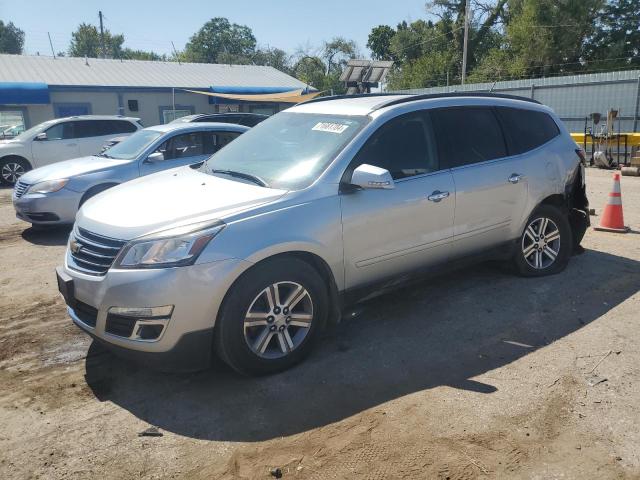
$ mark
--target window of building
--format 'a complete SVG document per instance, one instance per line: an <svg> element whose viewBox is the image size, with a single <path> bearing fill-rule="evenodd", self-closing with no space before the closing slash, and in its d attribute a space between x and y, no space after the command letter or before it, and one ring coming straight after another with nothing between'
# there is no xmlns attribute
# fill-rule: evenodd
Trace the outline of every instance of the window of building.
<svg viewBox="0 0 640 480"><path fill-rule="evenodd" d="M390 120L373 134L358 153L352 165L353 169L362 164L368 164L380 167L389 171L395 180L433 172L438 170L438 163L436 149L428 113L422 112L413 112Z"/></svg>
<svg viewBox="0 0 640 480"><path fill-rule="evenodd" d="M177 110L169 109L162 109L162 121L164 124L169 123L178 118L190 115L194 112L188 109L175 109Z"/></svg>
<svg viewBox="0 0 640 480"><path fill-rule="evenodd" d="M559 135L560 131L554 120L545 112L504 107L498 107L497 111L502 123L506 136L509 147L509 153L513 155L523 153L538 147L549 141Z"/></svg>
<svg viewBox="0 0 640 480"><path fill-rule="evenodd" d="M505 143L501 128L491 107L455 107L453 108L432 110L433 119L436 126L443 156L442 161L443 167L450 168L477 163L507 156Z"/></svg>
<svg viewBox="0 0 640 480"><path fill-rule="evenodd" d="M23 112L19 110L4 110L0 112L0 139L7 138L12 138L22 133L25 129L25 121Z"/></svg>

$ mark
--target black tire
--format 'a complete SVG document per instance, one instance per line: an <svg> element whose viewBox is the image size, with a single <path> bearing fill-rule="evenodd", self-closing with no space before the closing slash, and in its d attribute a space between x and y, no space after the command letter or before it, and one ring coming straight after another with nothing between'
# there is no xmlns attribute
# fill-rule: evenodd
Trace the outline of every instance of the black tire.
<svg viewBox="0 0 640 480"><path fill-rule="evenodd" d="M24 159L19 157L4 157L0 162L0 184L8 186L14 186L17 178L31 169L31 165ZM19 169L20 173L16 177L16 173Z"/></svg>
<svg viewBox="0 0 640 480"><path fill-rule="evenodd" d="M328 295L326 286L317 271L307 263L299 259L291 257L283 257L265 261L244 274L232 287L226 296L217 318L214 343L216 352L222 360L239 373L250 376L270 374L287 369L303 360L310 352L326 322L328 311ZM313 318L308 331L299 345L283 357L275 358L263 358L251 349L245 337L244 318L254 301L266 287L279 282L295 282L308 291L313 307Z"/></svg>
<svg viewBox="0 0 640 480"><path fill-rule="evenodd" d="M566 213L557 207L550 205L541 205L530 216L516 245L513 261L516 270L520 275L528 277L537 277L556 274L565 269L572 254L573 246L573 238L571 228ZM541 246L542 250L540 256L543 262L551 262L547 265L542 264L537 268L530 263L535 263L535 250L527 259L524 250L532 244L531 236L527 236L527 229L531 224L534 228L540 225L540 219L548 219L556 225L560 235L558 243L554 247L558 253L553 261L545 252L545 247ZM537 245L545 244L544 237L537 236L536 241L541 242ZM553 232L547 227L547 233Z"/></svg>

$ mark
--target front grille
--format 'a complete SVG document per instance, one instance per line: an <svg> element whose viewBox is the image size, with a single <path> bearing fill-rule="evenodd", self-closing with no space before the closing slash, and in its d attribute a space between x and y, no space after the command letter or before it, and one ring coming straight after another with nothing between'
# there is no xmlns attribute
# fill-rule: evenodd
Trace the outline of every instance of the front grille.
<svg viewBox="0 0 640 480"><path fill-rule="evenodd" d="M71 235L70 246L69 244L72 259L74 264L69 266L74 269L86 273L96 275L104 275L110 268L119 252L126 243L126 241L106 237L89 232L81 228L77 228Z"/></svg>
<svg viewBox="0 0 640 480"><path fill-rule="evenodd" d="M122 316L109 313L107 317L105 331L108 333L119 336L128 338L132 335L137 319L135 318Z"/></svg>
<svg viewBox="0 0 640 480"><path fill-rule="evenodd" d="M89 305L79 301L76 301L74 305L73 310L77 317L85 324L91 327L95 327L97 319L98 311L97 309Z"/></svg>
<svg viewBox="0 0 640 480"><path fill-rule="evenodd" d="M26 191L30 185L26 183L19 180L18 180L14 188L14 193L16 198L20 198Z"/></svg>

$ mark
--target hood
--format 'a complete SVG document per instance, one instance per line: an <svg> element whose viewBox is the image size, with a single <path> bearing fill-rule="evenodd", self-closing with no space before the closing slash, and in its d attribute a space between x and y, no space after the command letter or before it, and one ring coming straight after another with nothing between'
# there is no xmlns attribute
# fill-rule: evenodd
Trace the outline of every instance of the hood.
<svg viewBox="0 0 640 480"><path fill-rule="evenodd" d="M13 139L4 139L0 140L0 150L2 150L12 148L23 148L25 147L25 143L15 138L11 138Z"/></svg>
<svg viewBox="0 0 640 480"><path fill-rule="evenodd" d="M77 216L76 224L91 232L118 239L127 240L179 226L224 218L230 215L276 200L285 194L285 190L272 189L202 173L189 167L180 167L137 179L110 189L92 198L84 204Z"/></svg>
<svg viewBox="0 0 640 480"><path fill-rule="evenodd" d="M29 171L22 176L20 180L31 185L41 181L68 178L88 173L106 169L121 165L131 160L118 160L104 157L92 156L87 156L55 163Z"/></svg>

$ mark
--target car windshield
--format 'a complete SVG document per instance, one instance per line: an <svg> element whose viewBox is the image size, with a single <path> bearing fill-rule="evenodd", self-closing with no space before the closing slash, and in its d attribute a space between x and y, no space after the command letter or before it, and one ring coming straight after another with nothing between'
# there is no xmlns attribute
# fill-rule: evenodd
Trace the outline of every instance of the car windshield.
<svg viewBox="0 0 640 480"><path fill-rule="evenodd" d="M137 158L147 147L161 136L162 132L144 129L134 133L121 142L105 151L102 155L109 158L124 160L131 160Z"/></svg>
<svg viewBox="0 0 640 480"><path fill-rule="evenodd" d="M368 117L336 115L282 112L262 122L216 153L201 167L201 171L214 175L227 173L238 178L256 178L269 187L294 190L304 188L314 182L340 151L368 121Z"/></svg>

